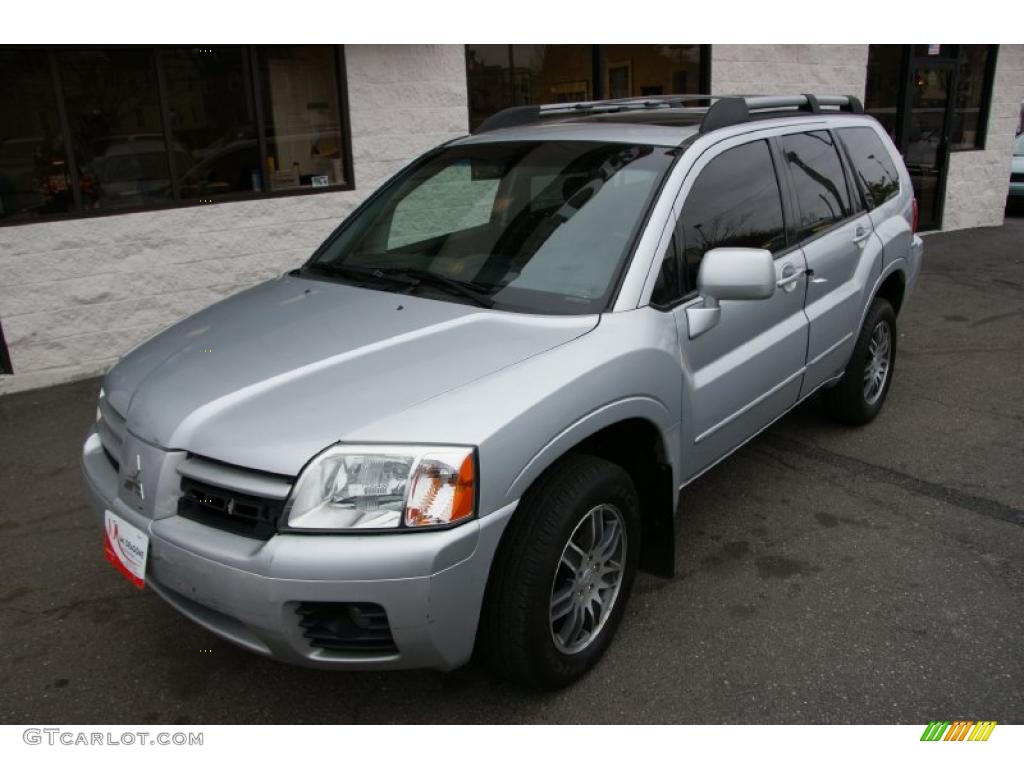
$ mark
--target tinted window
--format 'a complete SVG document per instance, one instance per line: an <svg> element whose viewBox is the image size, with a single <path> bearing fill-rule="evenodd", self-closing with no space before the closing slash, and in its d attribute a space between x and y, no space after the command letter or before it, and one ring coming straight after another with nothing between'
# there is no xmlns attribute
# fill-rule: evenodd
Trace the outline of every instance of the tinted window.
<svg viewBox="0 0 1024 768"><path fill-rule="evenodd" d="M986 45L960 45L958 72L953 118L951 150L980 148L984 146L984 115L988 110L991 84L986 75L989 71L990 58L995 55L994 46Z"/></svg>
<svg viewBox="0 0 1024 768"><path fill-rule="evenodd" d="M471 44L466 46L468 97L471 129L478 127L486 118L507 107L518 105L580 101L596 98L651 97L668 94L708 93L701 83L702 46L673 44L593 45L540 44L515 45L493 44Z"/></svg>
<svg viewBox="0 0 1024 768"><path fill-rule="evenodd" d="M726 151L711 161L700 174L687 196L680 222L683 241L687 290L695 289L699 264L705 252L717 247L738 247L761 248L776 251L785 245L784 221L778 184L770 152L766 141L756 141Z"/></svg>
<svg viewBox="0 0 1024 768"><path fill-rule="evenodd" d="M684 294L684 290L680 278L679 262L676 244L676 239L674 235L664 255L659 274L651 295L651 304L658 306L665 306L671 303Z"/></svg>
<svg viewBox="0 0 1024 768"><path fill-rule="evenodd" d="M876 207L899 191L899 178L897 170L881 140L873 129L865 127L842 129L839 133L849 152L855 172L864 190L870 208Z"/></svg>
<svg viewBox="0 0 1024 768"><path fill-rule="evenodd" d="M837 148L828 132L820 131L781 136L781 144L797 198L799 219L796 228L799 239L803 239L842 220L853 212Z"/></svg>
<svg viewBox="0 0 1024 768"><path fill-rule="evenodd" d="M259 191L261 185L260 164L255 117L255 101L251 96L251 68L248 51L241 47L226 46L213 48L195 47L164 50L161 56L169 105L170 126L175 144L174 165L176 177L180 179L180 193L183 198L207 198L220 195Z"/></svg>
<svg viewBox="0 0 1024 768"><path fill-rule="evenodd" d="M29 50L0 51L0 100L5 106L0 112L0 219L64 212L72 206L72 184L66 161L66 149L59 122L49 60L45 51Z"/></svg>
<svg viewBox="0 0 1024 768"><path fill-rule="evenodd" d="M64 95L80 179L83 207L109 209L167 202L172 199L168 148L166 144L157 89L157 77L152 48L113 48L100 50L61 50L57 54L63 80ZM174 146L173 150L185 155L181 147Z"/></svg>

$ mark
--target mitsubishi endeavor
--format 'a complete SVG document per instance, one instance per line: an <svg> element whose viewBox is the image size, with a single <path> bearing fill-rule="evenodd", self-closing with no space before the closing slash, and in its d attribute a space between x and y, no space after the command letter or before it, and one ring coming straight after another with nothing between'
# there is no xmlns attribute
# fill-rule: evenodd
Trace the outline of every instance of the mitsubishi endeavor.
<svg viewBox="0 0 1024 768"><path fill-rule="evenodd" d="M349 215L303 266L209 307L150 339L120 359L106 376L82 458L91 500L104 527L106 557L138 586L146 585L188 618L243 648L288 662L331 669L456 668L478 648L498 673L528 686L552 688L573 682L597 662L613 639L638 569L671 576L681 489L815 392L840 423L863 425L879 414L893 380L899 316L918 274L923 252L910 178L892 141L854 97L799 95L763 97L671 96L512 108L416 160Z"/></svg>

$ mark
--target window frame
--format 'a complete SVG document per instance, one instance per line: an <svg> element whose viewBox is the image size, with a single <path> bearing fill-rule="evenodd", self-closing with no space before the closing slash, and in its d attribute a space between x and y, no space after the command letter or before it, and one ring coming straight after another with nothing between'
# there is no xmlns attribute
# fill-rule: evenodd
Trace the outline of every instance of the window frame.
<svg viewBox="0 0 1024 768"><path fill-rule="evenodd" d="M73 197L73 209L66 212L46 214L23 218L0 219L0 227L14 227L41 223L122 215L268 199L351 191L356 189L352 143L345 46L341 44L330 45L334 51L342 161L345 177L345 183L326 187L304 187L268 192L264 171L260 192L252 191L229 193L206 199L182 199L179 180L174 173L173 143L167 140L172 131L169 121L169 97L162 55L166 51L188 46L184 43L176 45L88 45L84 44L50 45L4 44L3 50L44 50L48 58L51 81L55 96L58 120L64 138L65 160L68 168ZM172 188L172 199L164 203L143 205L112 209L83 209L77 164L72 156L71 134L62 77L56 54L62 50L102 50L127 48L149 49L152 53L158 92L157 96ZM265 158L268 139L262 95L262 83L257 58L261 45L225 45L216 47L236 47L245 49L251 73L258 145L261 161Z"/></svg>

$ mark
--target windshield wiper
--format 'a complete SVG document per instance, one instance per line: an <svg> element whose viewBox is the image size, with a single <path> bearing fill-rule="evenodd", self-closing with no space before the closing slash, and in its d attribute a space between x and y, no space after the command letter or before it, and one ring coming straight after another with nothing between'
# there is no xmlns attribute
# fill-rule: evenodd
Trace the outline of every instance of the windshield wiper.
<svg viewBox="0 0 1024 768"><path fill-rule="evenodd" d="M416 284L424 283L429 285L469 299L481 306L487 308L492 308L496 302L487 294L471 287L467 284L426 270L408 267L393 267L371 271L381 273L384 277L398 279L404 278Z"/></svg>
<svg viewBox="0 0 1024 768"><path fill-rule="evenodd" d="M337 276L345 278L364 281L369 280L375 280L413 287L420 281L410 278L404 278L400 275L391 275L379 269L348 265L323 262L315 262L306 266L309 270L332 276Z"/></svg>

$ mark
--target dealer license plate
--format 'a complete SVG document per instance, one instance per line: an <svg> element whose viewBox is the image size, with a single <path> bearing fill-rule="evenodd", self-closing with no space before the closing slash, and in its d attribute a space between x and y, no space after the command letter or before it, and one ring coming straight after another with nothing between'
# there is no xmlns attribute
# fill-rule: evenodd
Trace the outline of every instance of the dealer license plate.
<svg viewBox="0 0 1024 768"><path fill-rule="evenodd" d="M146 566L148 551L148 538L147 534L111 511L105 510L105 532L104 553L107 560L111 563L133 584L140 589L144 588Z"/></svg>

